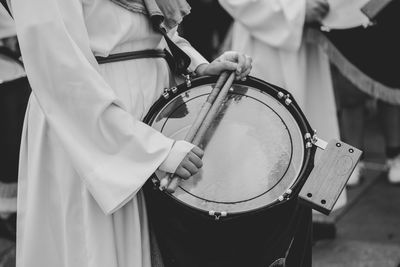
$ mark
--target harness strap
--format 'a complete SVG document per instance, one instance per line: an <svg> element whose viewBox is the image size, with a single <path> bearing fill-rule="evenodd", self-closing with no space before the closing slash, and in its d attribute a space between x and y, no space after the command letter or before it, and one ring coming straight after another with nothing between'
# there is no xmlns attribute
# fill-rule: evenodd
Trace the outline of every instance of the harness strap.
<svg viewBox="0 0 400 267"><path fill-rule="evenodd" d="M98 64L103 64L116 62L130 60L146 58L164 58L167 62L171 70L173 70L175 65L174 60L174 59L170 53L165 49L164 50L158 49L151 49L147 50L143 50L127 52L118 53L109 55L110 56L104 57L96 56L96 61L97 59Z"/></svg>

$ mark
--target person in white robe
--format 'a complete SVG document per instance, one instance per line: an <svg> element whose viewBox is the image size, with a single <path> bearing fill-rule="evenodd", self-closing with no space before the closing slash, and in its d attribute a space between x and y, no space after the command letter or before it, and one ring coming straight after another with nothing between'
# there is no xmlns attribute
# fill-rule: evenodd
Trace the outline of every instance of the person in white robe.
<svg viewBox="0 0 400 267"><path fill-rule="evenodd" d="M253 66L252 75L266 81L277 85L288 90L293 96L305 114L312 127L316 130L319 137L325 140L340 139L334 92L332 84L328 57L316 43L309 42L304 38L307 27L320 23L329 10L326 0L218 0L221 4L234 19L232 31L231 49L245 53L253 58ZM344 190L336 204L335 209L343 207L346 203L346 194ZM317 215L319 221L325 218Z"/></svg>
<svg viewBox="0 0 400 267"><path fill-rule="evenodd" d="M148 58L98 65L94 56L106 57L111 54L148 49L163 49L167 45L160 34L154 31L149 19L143 14L131 12L107 0L37 0L33 1L11 0L11 5L26 71L33 90L26 113L21 147L18 192L17 267L151 267L151 263L148 224L144 199L141 187L156 169L173 173L178 171L195 149L192 144L168 138L140 121L155 101L171 83L168 65L163 58ZM251 70L249 58L234 52L225 54L210 64L183 39L178 36L175 28L168 33L176 44L192 58L189 70L202 74L217 74L224 70L237 70L237 78L243 79Z"/></svg>

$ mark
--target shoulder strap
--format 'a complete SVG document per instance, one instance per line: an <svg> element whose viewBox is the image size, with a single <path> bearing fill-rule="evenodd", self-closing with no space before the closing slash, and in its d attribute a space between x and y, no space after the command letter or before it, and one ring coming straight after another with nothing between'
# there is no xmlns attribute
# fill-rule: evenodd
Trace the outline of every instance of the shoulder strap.
<svg viewBox="0 0 400 267"><path fill-rule="evenodd" d="M185 75L188 74L188 68L191 62L191 60L189 56L171 40L167 34L166 30L161 26L163 20L162 16L152 16L151 19L154 28L157 32L161 33L166 41L174 60L174 68L176 69L172 70L177 74L181 74Z"/></svg>

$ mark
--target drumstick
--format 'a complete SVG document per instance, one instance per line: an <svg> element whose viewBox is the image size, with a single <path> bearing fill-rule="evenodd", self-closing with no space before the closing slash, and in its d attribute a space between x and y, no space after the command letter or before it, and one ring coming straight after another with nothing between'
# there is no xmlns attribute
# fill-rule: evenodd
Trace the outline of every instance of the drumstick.
<svg viewBox="0 0 400 267"><path fill-rule="evenodd" d="M195 146L199 145L207 130L211 125L217 114L231 87L235 77L235 73L232 72L215 100L206 116L192 141ZM167 188L166 187L167 192L174 193L177 188L179 184L179 177L173 177Z"/></svg>
<svg viewBox="0 0 400 267"><path fill-rule="evenodd" d="M192 141L203 122L207 115L207 114L212 106L212 105L220 92L221 88L225 83L228 77L229 72L225 71L226 72L221 73L213 89L209 95L206 101L201 108L196 118L188 132L185 137L185 141L192 142ZM166 189L166 188L169 183L171 178L173 178L173 174L170 174L161 179L160 184L160 189L162 190Z"/></svg>

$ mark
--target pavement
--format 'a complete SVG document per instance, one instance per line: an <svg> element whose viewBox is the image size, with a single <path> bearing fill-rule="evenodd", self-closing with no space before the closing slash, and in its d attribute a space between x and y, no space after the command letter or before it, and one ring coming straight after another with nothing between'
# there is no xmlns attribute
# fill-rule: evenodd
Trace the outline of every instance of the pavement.
<svg viewBox="0 0 400 267"><path fill-rule="evenodd" d="M384 166L384 157L383 150L384 144L377 119L372 117L367 120L367 127L365 133L365 154L366 168L363 173L363 180L359 186L348 189L348 202L346 206L334 212L323 220L333 223L336 227L336 237L317 241L313 248L313 267L400 267L400 186L394 186L388 183ZM0 238L0 267L15 267L15 242Z"/></svg>
<svg viewBox="0 0 400 267"><path fill-rule="evenodd" d="M15 242L10 241L6 239L0 238L0 267L14 267L15 265Z"/></svg>
<svg viewBox="0 0 400 267"><path fill-rule="evenodd" d="M336 238L317 241L313 248L313 267L400 267L400 187L387 183L387 173L385 169L384 142L378 120L372 115L366 122L366 127L364 140L365 148L364 153L367 164L362 176L362 183L356 187L348 188L348 204L328 217L335 224L337 233Z"/></svg>
<svg viewBox="0 0 400 267"><path fill-rule="evenodd" d="M350 189L348 192L349 196L362 192L359 196L349 201L351 207L344 211L336 221L337 234L335 239L317 241L313 248L313 266L318 267L400 267L400 187L391 185L387 182L385 174L371 171L365 178L373 180L361 188Z"/></svg>

